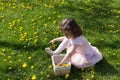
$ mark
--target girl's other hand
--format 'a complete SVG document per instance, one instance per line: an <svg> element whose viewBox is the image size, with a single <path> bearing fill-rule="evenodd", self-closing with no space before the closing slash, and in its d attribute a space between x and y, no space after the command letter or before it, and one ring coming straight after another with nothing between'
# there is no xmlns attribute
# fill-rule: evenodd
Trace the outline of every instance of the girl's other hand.
<svg viewBox="0 0 120 80"><path fill-rule="evenodd" d="M59 64L58 62L59 66L62 66L63 63L60 62Z"/></svg>
<svg viewBox="0 0 120 80"><path fill-rule="evenodd" d="M46 48L45 49L45 50L48 54L52 56L53 55L53 51L48 47Z"/></svg>

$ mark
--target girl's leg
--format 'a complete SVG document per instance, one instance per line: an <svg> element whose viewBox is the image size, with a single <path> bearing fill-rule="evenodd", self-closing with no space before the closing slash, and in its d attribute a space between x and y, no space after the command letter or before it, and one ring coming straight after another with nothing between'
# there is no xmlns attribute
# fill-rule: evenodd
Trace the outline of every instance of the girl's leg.
<svg viewBox="0 0 120 80"><path fill-rule="evenodd" d="M71 57L71 64L78 68L83 68L84 64L85 64L85 60L83 56L82 55L78 53L74 53Z"/></svg>
<svg viewBox="0 0 120 80"><path fill-rule="evenodd" d="M103 59L103 57L101 53L102 52L98 52L100 51L95 47L93 47L93 48L95 52L93 56L91 62L90 60L91 64L95 64L99 62L99 61Z"/></svg>

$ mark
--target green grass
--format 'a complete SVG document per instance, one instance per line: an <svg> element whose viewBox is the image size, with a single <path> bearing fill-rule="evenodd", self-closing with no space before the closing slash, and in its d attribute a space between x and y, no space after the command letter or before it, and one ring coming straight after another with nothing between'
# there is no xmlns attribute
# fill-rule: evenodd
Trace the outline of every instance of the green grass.
<svg viewBox="0 0 120 80"><path fill-rule="evenodd" d="M120 76L119 78L120 72L120 42L119 38L120 32L120 7L119 5L120 1L118 0L64 0L0 0L0 80L31 80L34 75L36 76L36 80L91 80L120 80ZM53 45L49 45L48 42L52 39L63 35L60 31L58 26L62 19L67 18L71 17L75 19L80 25L83 30L84 34L84 35L91 43L93 45L99 48L99 49L102 53L104 57L104 59L93 67L85 69L76 69L76 68L72 66L71 74L69 74L69 77L65 78L65 76L55 76L53 70L51 66L52 66L51 58L44 50L45 47L52 47L54 50L58 45L60 43Z"/></svg>

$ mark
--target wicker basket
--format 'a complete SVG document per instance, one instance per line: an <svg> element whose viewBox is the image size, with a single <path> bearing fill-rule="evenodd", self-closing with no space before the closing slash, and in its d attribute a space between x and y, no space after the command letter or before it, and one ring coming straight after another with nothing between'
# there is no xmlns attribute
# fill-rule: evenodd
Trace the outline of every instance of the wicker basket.
<svg viewBox="0 0 120 80"><path fill-rule="evenodd" d="M52 56L52 63L55 75L62 75L69 74L71 70L71 64L69 60L67 60L63 63L65 64L68 64L70 66L61 66L57 67L56 64L60 62L64 57L66 55L60 54L62 55L56 55Z"/></svg>

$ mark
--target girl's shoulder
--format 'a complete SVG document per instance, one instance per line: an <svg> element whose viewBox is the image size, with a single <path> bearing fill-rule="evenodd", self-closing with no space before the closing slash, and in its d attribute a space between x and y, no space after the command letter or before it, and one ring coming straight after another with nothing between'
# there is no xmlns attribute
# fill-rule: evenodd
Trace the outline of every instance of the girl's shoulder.
<svg viewBox="0 0 120 80"><path fill-rule="evenodd" d="M77 37L72 41L83 41L87 39L82 35L81 35Z"/></svg>
<svg viewBox="0 0 120 80"><path fill-rule="evenodd" d="M79 36L72 40L73 45L74 44L78 44L82 45L83 43L88 42L86 38L82 35Z"/></svg>

